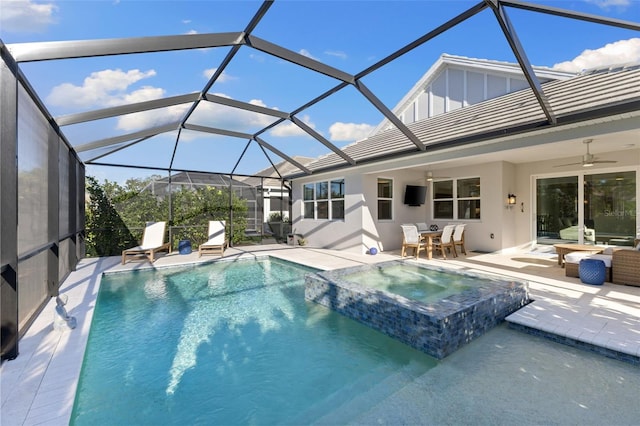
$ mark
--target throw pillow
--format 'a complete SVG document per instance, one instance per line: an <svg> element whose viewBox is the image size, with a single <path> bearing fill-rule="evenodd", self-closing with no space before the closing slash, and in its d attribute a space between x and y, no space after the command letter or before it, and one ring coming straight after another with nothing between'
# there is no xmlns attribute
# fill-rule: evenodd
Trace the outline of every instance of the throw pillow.
<svg viewBox="0 0 640 426"><path fill-rule="evenodd" d="M431 230L429 231L438 231L438 225L435 224L431 224L429 229ZM640 248L640 243L639 246Z"/></svg>

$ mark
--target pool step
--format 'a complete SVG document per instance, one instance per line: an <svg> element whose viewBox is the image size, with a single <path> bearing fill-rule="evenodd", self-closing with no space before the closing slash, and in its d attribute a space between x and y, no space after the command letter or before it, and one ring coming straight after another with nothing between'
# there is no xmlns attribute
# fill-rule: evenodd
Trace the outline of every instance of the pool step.
<svg viewBox="0 0 640 426"><path fill-rule="evenodd" d="M348 423L361 416L377 404L390 396L427 371L424 366L416 362L412 362L390 375L386 372L383 366L374 369L360 379L348 384L307 410L295 419L292 419L292 424L321 424L331 425Z"/></svg>

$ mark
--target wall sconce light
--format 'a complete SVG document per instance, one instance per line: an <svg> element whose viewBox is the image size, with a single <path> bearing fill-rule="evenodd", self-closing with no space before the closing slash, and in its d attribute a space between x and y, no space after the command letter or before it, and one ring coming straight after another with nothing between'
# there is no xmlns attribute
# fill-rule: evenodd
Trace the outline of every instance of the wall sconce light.
<svg viewBox="0 0 640 426"><path fill-rule="evenodd" d="M509 208L513 208L513 207L516 203L516 195L512 194L508 194L508 202L507 207Z"/></svg>

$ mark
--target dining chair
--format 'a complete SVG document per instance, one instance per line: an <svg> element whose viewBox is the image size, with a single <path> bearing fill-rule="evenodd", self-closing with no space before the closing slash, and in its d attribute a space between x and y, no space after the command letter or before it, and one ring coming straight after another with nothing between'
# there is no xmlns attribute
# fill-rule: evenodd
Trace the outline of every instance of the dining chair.
<svg viewBox="0 0 640 426"><path fill-rule="evenodd" d="M425 223L417 223L415 224L419 233L429 231L429 228L427 224Z"/></svg>
<svg viewBox="0 0 640 426"><path fill-rule="evenodd" d="M409 248L413 249L414 256L417 259L421 250L426 250L426 243L424 239L420 235L416 226L414 225L405 224L401 225L403 237L401 253L401 257L405 257L406 249Z"/></svg>
<svg viewBox="0 0 640 426"><path fill-rule="evenodd" d="M439 238L435 239L433 243L433 250L440 250L444 259L446 260L446 250L451 250L454 257L457 257L456 249L453 240L453 232L455 228L455 225L446 225L443 229L442 234Z"/></svg>
<svg viewBox="0 0 640 426"><path fill-rule="evenodd" d="M456 246L460 246L460 250L462 254L467 254L466 252L464 238L464 232L465 224L457 224L454 229L453 238L454 248L456 248L456 255L458 251Z"/></svg>

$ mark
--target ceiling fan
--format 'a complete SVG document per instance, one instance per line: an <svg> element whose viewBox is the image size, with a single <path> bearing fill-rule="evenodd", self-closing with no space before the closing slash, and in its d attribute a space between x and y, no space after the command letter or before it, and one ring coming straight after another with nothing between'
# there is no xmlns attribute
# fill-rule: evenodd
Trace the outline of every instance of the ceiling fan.
<svg viewBox="0 0 640 426"><path fill-rule="evenodd" d="M586 144L587 152L583 155L581 163L579 162L557 165L553 167L561 167L575 165L582 165L582 167L591 167L595 164L608 163L615 163L618 161L610 160L598 160L595 156L590 153L589 149L589 145L594 139L587 139L582 142Z"/></svg>
<svg viewBox="0 0 640 426"><path fill-rule="evenodd" d="M434 176L432 171L427 171L426 174L426 178L427 182L430 182L434 180L435 179L450 179L449 177L441 176Z"/></svg>

